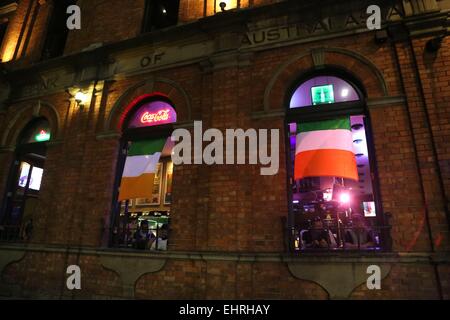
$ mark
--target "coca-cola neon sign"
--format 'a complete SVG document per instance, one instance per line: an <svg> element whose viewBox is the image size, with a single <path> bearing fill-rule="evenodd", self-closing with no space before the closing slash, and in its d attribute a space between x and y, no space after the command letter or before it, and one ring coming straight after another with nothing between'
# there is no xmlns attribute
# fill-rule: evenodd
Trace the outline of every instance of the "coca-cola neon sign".
<svg viewBox="0 0 450 320"><path fill-rule="evenodd" d="M143 113L140 120L142 124L152 124L162 122L169 120L170 113L171 109L164 109L156 112L151 112L147 111Z"/></svg>
<svg viewBox="0 0 450 320"><path fill-rule="evenodd" d="M138 128L145 127L162 125L171 123L175 123L177 120L177 114L174 108L168 103L164 101L157 100L145 104L138 108L130 120L128 127L131 128Z"/></svg>

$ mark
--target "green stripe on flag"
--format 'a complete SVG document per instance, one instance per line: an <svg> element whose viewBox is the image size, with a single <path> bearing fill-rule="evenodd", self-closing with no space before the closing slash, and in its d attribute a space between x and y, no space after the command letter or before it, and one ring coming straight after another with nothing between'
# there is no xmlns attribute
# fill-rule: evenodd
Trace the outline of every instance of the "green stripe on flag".
<svg viewBox="0 0 450 320"><path fill-rule="evenodd" d="M128 153L128 156L146 155L150 155L163 150L166 140L166 138L160 138L162 139L157 139L138 141L132 142L131 146Z"/></svg>
<svg viewBox="0 0 450 320"><path fill-rule="evenodd" d="M350 130L351 126L350 125L350 120L347 116L346 118L341 118L330 120L320 121L316 122L312 122L298 123L297 129L297 133L304 132L316 131L321 130L328 130L345 129Z"/></svg>

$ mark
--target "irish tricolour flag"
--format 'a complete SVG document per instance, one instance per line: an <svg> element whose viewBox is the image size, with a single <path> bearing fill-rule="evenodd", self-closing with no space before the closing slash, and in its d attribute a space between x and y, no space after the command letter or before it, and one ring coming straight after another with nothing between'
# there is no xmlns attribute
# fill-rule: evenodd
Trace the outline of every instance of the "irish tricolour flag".
<svg viewBox="0 0 450 320"><path fill-rule="evenodd" d="M166 139L153 139L155 140L137 141L132 143L127 156L121 182L119 196L119 201L137 198L151 198L153 185L157 167Z"/></svg>
<svg viewBox="0 0 450 320"><path fill-rule="evenodd" d="M321 177L325 176L346 178L356 180L358 180L358 175L355 156L353 149L353 140L349 118L341 118L337 119L317 122L307 122L297 124L297 131L295 157L295 168L294 179L300 179L310 177Z"/></svg>

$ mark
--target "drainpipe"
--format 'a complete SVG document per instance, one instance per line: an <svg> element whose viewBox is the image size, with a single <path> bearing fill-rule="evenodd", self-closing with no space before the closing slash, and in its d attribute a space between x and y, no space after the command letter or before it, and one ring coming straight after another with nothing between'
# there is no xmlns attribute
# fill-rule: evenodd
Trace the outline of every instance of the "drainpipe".
<svg viewBox="0 0 450 320"><path fill-rule="evenodd" d="M436 170L438 177L439 184L441 193L441 199L443 202L444 210L447 220L447 225L450 230L450 214L448 208L448 200L445 191L445 187L440 166L434 134L432 128L429 114L429 110L424 91L422 79L419 71L419 67L416 55L415 56L414 46L411 37L408 37L409 48L411 52L414 65L415 73L419 86L420 97L423 103L423 107L424 111L426 124L428 133L430 134L432 151L433 157L436 164ZM441 282L437 262L431 261L435 272L437 287L439 294L440 299L443 300L443 295ZM430 222L427 220L428 224Z"/></svg>
<svg viewBox="0 0 450 320"><path fill-rule="evenodd" d="M421 191L422 199L424 206L427 228L430 244L430 249L433 253L435 250L431 230L429 219L429 214L428 203L425 195L425 191L423 178L420 169L420 164L419 157L417 149L416 139L413 130L413 122L411 117L410 106L406 98L405 105L406 103L408 123L411 130L415 162L416 164L417 172L420 182L420 187ZM406 90L404 82L404 78L401 70L399 57L398 55L396 43L393 43L393 49L397 67L397 69L400 79L402 91L404 96L406 96Z"/></svg>
<svg viewBox="0 0 450 320"><path fill-rule="evenodd" d="M427 200L425 194L424 184L422 175L420 171L420 166L417 148L416 145L416 139L414 135L413 129L413 125L410 113L410 108L407 98L405 102L407 109L407 115L409 127L411 128L411 131L413 143L413 148L414 152L417 171L419 177L423 203L424 203L425 216L426 220L427 228L430 244L431 252L435 252L430 223L429 218L429 213ZM393 47L397 68L398 73L400 78L401 86L403 94L406 96L406 92L403 75L401 71L400 63L398 55L397 48L395 43L393 43ZM441 283L439 273L436 264L430 261L433 267L434 272L437 285L437 289L440 300L443 300L443 295Z"/></svg>
<svg viewBox="0 0 450 320"><path fill-rule="evenodd" d="M414 66L415 71L415 75L419 84L419 91L420 97L423 103L423 106L427 128L428 133L430 134L432 151L433 156L436 162L436 170L438 177L439 184L441 193L441 197L444 204L444 211L446 215L449 231L450 229L450 214L448 208L448 200L445 191L445 187L441 169L438 156L434 133L432 129L430 118L428 105L426 99L423 87L423 84L419 69L417 58L415 54L413 43L411 38L409 36L409 47L412 55Z"/></svg>

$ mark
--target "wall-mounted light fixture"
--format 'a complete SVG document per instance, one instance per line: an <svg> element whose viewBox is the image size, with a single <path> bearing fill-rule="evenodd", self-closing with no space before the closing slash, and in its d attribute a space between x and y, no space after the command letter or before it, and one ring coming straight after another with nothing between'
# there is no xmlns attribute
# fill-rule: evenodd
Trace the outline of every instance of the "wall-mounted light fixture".
<svg viewBox="0 0 450 320"><path fill-rule="evenodd" d="M81 90L77 92L74 97L79 107L83 107L87 100L87 94L83 92Z"/></svg>
<svg viewBox="0 0 450 320"><path fill-rule="evenodd" d="M222 12L233 9L240 8L240 0L214 0L214 9L215 13Z"/></svg>

